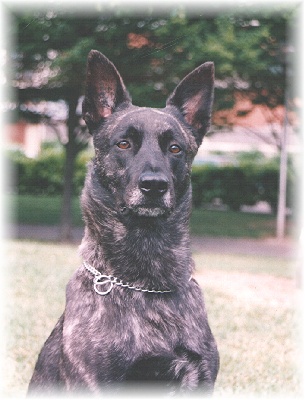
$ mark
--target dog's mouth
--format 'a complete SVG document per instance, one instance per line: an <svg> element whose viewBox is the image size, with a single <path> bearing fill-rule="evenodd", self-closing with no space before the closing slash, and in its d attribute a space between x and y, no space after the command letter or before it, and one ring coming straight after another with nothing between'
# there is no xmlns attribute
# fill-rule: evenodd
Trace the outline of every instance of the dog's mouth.
<svg viewBox="0 0 305 400"><path fill-rule="evenodd" d="M121 214L125 215L132 214L139 217L145 217L154 218L164 216L168 216L171 212L172 210L167 208L159 207L147 207L143 206L129 207L123 206L121 207L120 208Z"/></svg>
<svg viewBox="0 0 305 400"><path fill-rule="evenodd" d="M165 209L160 207L147 207L139 206L134 208L132 212L141 217L157 217L162 216L166 214L168 214L168 210Z"/></svg>
<svg viewBox="0 0 305 400"><path fill-rule="evenodd" d="M171 213L172 209L171 208L156 206L147 206L141 205L130 207L125 206L127 205L122 205L120 208L121 213L124 215L129 215L131 214L138 217L143 217L154 218L164 216L162 217L167 216Z"/></svg>

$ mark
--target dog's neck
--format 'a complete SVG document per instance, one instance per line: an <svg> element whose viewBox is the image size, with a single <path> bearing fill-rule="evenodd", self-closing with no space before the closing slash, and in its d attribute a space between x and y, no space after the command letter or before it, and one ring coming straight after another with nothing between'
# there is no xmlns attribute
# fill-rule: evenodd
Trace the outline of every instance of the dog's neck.
<svg viewBox="0 0 305 400"><path fill-rule="evenodd" d="M189 218L191 206L191 192L190 188L169 217L139 217L132 215L124 216L106 203L98 200L102 194L85 187L83 194L83 213L86 224L85 233L80 250L83 259L103 274L111 275L140 287L152 287L159 289L179 290L184 288L192 272L193 265L191 257L189 231Z"/></svg>

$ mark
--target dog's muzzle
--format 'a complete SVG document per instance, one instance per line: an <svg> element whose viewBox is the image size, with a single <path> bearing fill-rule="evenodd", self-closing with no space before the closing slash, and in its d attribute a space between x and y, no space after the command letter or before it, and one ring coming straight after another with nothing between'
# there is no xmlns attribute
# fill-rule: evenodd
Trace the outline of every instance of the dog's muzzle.
<svg viewBox="0 0 305 400"><path fill-rule="evenodd" d="M173 209L173 198L168 187L168 183L164 181L157 182L153 180L143 180L139 182L139 186L130 192L123 207L121 207L121 212L126 215L126 214L131 213L140 217L156 217L169 215Z"/></svg>
<svg viewBox="0 0 305 400"><path fill-rule="evenodd" d="M130 213L140 217L156 217L169 215L173 209L173 194L170 188L170 183L166 177L162 172L150 172L143 172L139 177L133 187L130 185L126 192L125 201L121 208L121 212L126 215Z"/></svg>

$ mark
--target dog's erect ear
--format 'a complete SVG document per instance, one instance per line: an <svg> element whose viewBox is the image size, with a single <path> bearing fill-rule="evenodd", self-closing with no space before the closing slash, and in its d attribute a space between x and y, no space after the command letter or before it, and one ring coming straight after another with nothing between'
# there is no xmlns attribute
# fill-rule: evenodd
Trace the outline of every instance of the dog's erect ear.
<svg viewBox="0 0 305 400"><path fill-rule="evenodd" d="M101 53L95 50L91 50L88 56L87 69L87 74L85 96L82 107L83 117L89 127L93 126L112 114L116 108L124 103L129 104L131 103L131 99L127 91L120 75L114 65Z"/></svg>
<svg viewBox="0 0 305 400"><path fill-rule="evenodd" d="M195 129L196 141L198 146L201 144L203 137L210 125L212 107L214 90L214 66L213 62L206 62L187 75L178 85L167 101L166 105L176 107L181 113L187 123Z"/></svg>

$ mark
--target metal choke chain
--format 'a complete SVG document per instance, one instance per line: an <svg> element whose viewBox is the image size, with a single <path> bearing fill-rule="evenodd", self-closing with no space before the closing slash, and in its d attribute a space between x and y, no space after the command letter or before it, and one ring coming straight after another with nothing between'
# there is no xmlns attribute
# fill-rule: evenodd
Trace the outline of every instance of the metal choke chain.
<svg viewBox="0 0 305 400"><path fill-rule="evenodd" d="M103 275L97 270L93 267L84 261L83 264L86 269L92 274L94 275L93 283L94 291L100 295L107 295L113 289L114 285L119 286L133 290L142 292L151 293L158 293L160 294L173 292L170 290L144 289L131 285L128 283L124 283L119 279L111 275ZM101 290L104 286L106 290Z"/></svg>

